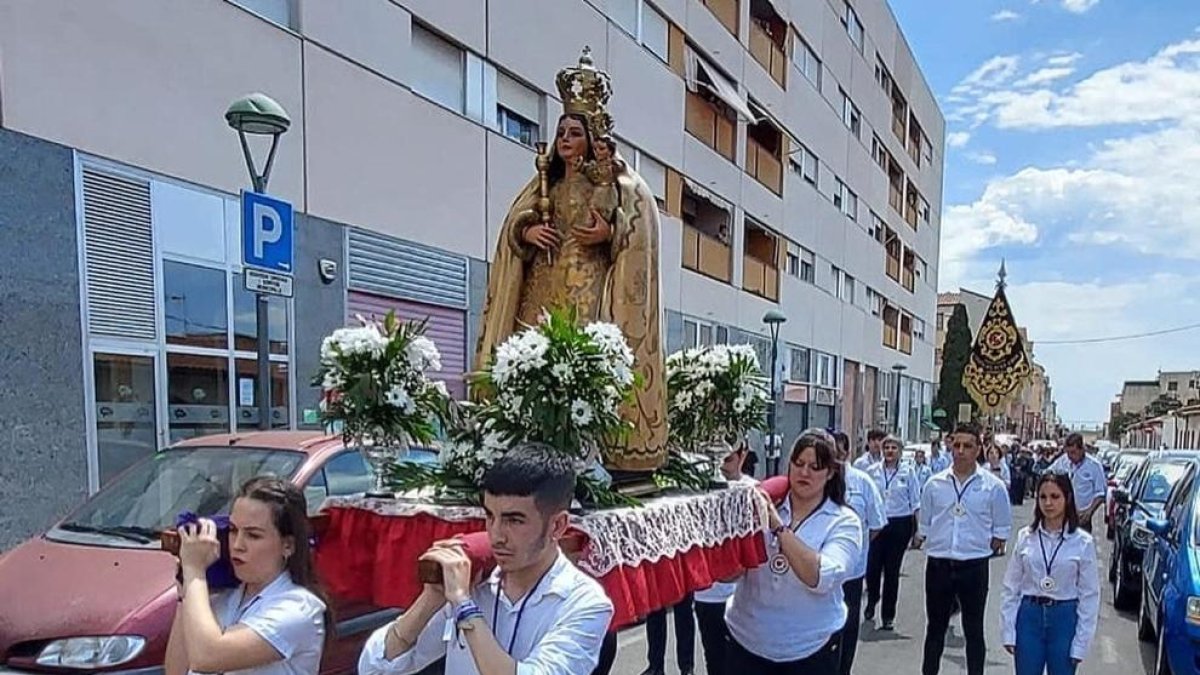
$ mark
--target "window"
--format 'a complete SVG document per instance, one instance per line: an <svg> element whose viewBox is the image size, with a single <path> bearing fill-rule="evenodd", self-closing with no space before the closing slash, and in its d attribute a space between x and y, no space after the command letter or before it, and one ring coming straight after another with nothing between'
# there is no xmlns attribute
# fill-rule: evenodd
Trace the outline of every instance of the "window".
<svg viewBox="0 0 1200 675"><path fill-rule="evenodd" d="M713 324L684 318L684 338L683 349L689 349L704 346L709 346L719 343L724 344L728 339L728 330L723 327L714 326Z"/></svg>
<svg viewBox="0 0 1200 675"><path fill-rule="evenodd" d="M886 226L880 217L873 211L871 211L871 225L869 233L878 243L883 244L885 240L885 236Z"/></svg>
<svg viewBox="0 0 1200 675"><path fill-rule="evenodd" d="M924 158L927 163L932 161L932 151L933 153L931 142L927 136L923 136L921 140L922 152Z"/></svg>
<svg viewBox="0 0 1200 675"><path fill-rule="evenodd" d="M842 284L843 274L841 269L830 263L830 293L836 297L841 297L842 289Z"/></svg>
<svg viewBox="0 0 1200 675"><path fill-rule="evenodd" d="M809 350L798 347L789 347L789 363L788 380L794 382L807 382L809 379Z"/></svg>
<svg viewBox="0 0 1200 675"><path fill-rule="evenodd" d="M296 29L292 22L292 0L231 0L236 4L260 16L281 26L291 29Z"/></svg>
<svg viewBox="0 0 1200 675"><path fill-rule="evenodd" d="M640 0L607 0L607 7L610 18L627 33L636 38L638 34L639 10Z"/></svg>
<svg viewBox="0 0 1200 675"><path fill-rule="evenodd" d="M668 59L669 23L665 17L647 3L642 2L641 19L639 38L642 44L665 63Z"/></svg>
<svg viewBox="0 0 1200 675"><path fill-rule="evenodd" d="M660 209L665 209L667 170L663 164L641 151L637 151L635 167L640 176L645 180L659 203Z"/></svg>
<svg viewBox="0 0 1200 675"><path fill-rule="evenodd" d="M880 87L890 96L892 92L893 81L889 71L883 61L881 56L877 55L877 62L875 68L875 80Z"/></svg>
<svg viewBox="0 0 1200 675"><path fill-rule="evenodd" d="M413 90L443 106L460 113L464 113L465 101L465 52L418 25L414 24L412 28L413 74Z"/></svg>
<svg viewBox="0 0 1200 675"><path fill-rule="evenodd" d="M1167 389L1170 392L1176 392L1178 389L1178 382L1172 381L1173 382L1168 382Z"/></svg>
<svg viewBox="0 0 1200 675"><path fill-rule="evenodd" d="M845 5L845 11L841 21L845 27L852 42L858 49L861 54L864 46L864 29L853 7L847 2Z"/></svg>
<svg viewBox="0 0 1200 675"><path fill-rule="evenodd" d="M816 53L797 33L793 54L793 61L805 78L819 90L821 86L821 63Z"/></svg>
<svg viewBox="0 0 1200 675"><path fill-rule="evenodd" d="M856 290L855 292L856 281L852 276L843 272L843 282L841 286L841 290L839 296L843 301L852 305L855 303Z"/></svg>
<svg viewBox="0 0 1200 675"><path fill-rule="evenodd" d="M890 155L878 135L874 133L872 141L872 156L875 161L880 167L882 171L886 173L889 171L890 159Z"/></svg>
<svg viewBox="0 0 1200 675"><path fill-rule="evenodd" d="M197 347L228 349L227 288L227 278L224 270L173 261L165 260L163 264L163 303L167 343Z"/></svg>
<svg viewBox="0 0 1200 675"><path fill-rule="evenodd" d="M258 352L256 295L245 289L241 273L233 273L234 349L239 351ZM286 299L278 296L268 296L268 341L271 354L287 354L288 316Z"/></svg>
<svg viewBox="0 0 1200 675"><path fill-rule="evenodd" d="M819 162L817 157L802 145L798 147L790 161L791 170L800 175L804 180L812 185L816 186L818 181ZM799 159L795 156L798 155Z"/></svg>
<svg viewBox="0 0 1200 675"><path fill-rule="evenodd" d="M836 208L851 219L857 221L858 205L858 200L857 195L853 192L839 179L835 179L835 188L832 196L833 202Z"/></svg>
<svg viewBox="0 0 1200 675"><path fill-rule="evenodd" d="M856 138L860 138L861 130L861 112L844 91L840 91L842 98L842 112L843 122Z"/></svg>
<svg viewBox="0 0 1200 675"><path fill-rule="evenodd" d="M835 388L837 384L836 357L832 355L814 351L813 366L814 364L812 381L819 386L830 388Z"/></svg>
<svg viewBox="0 0 1200 675"><path fill-rule="evenodd" d="M800 256L797 252L790 250L786 254L786 272L790 275L798 277L800 274Z"/></svg>
<svg viewBox="0 0 1200 675"><path fill-rule="evenodd" d="M924 340L925 338L925 322L922 320L914 317L913 320L912 334L915 339Z"/></svg>
<svg viewBox="0 0 1200 675"><path fill-rule="evenodd" d="M920 196L919 201L919 213L921 221L927 224L930 223L930 206L927 200Z"/></svg>
<svg viewBox="0 0 1200 675"><path fill-rule="evenodd" d="M811 283L815 283L815 254L807 249L801 248L800 276L801 280Z"/></svg>
<svg viewBox="0 0 1200 675"><path fill-rule="evenodd" d="M873 289L868 286L867 293L868 305L872 315L875 316L881 316L886 305L886 298Z"/></svg>
<svg viewBox="0 0 1200 675"><path fill-rule="evenodd" d="M504 135L518 142L531 147L540 140L539 126L538 121L541 116L541 97L539 93L501 72L496 71L496 96L497 102L496 117L498 130Z"/></svg>

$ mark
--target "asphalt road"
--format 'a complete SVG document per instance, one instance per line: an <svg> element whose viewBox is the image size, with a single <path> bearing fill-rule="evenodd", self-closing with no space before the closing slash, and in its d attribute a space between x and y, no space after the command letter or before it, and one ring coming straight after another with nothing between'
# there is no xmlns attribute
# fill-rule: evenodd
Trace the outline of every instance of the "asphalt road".
<svg viewBox="0 0 1200 675"><path fill-rule="evenodd" d="M906 556L902 574L898 616L895 632L878 632L867 624L863 625L854 672L865 675L919 673L924 632L924 601L923 597L924 553L910 551ZM1103 537L1103 524L1097 515L1101 577L1103 593L1098 630L1088 658L1078 670L1083 675L1133 675L1152 672L1154 652L1152 645L1139 643L1136 636L1136 613L1122 613L1113 609L1111 585L1107 583L1110 543ZM1007 558L992 561L987 628L988 652L987 673L1012 672L1012 660L1000 643L999 613L1001 581L1007 564ZM645 630L639 626L623 631L619 638L617 660L612 672L616 675L639 675L646 667ZM955 619L952 623L940 673L954 675L966 672L964 644L960 627ZM1024 527L1032 518L1032 500L1026 500L1024 507L1014 507L1015 524ZM667 652L667 674L679 673L674 659L673 622L669 622L670 641ZM697 673L704 673L703 657L697 636Z"/></svg>

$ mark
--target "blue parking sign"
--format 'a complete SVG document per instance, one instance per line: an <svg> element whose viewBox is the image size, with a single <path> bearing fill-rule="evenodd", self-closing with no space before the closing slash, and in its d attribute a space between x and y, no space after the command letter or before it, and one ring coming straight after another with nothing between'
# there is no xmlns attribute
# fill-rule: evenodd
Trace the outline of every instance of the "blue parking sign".
<svg viewBox="0 0 1200 675"><path fill-rule="evenodd" d="M243 265L289 274L293 273L293 209L290 203L261 194L242 190L241 197Z"/></svg>

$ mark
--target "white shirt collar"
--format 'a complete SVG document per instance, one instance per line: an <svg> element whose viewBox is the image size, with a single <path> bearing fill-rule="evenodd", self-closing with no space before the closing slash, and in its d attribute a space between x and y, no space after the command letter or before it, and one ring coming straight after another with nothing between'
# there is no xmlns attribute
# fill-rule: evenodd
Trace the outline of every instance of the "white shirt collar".
<svg viewBox="0 0 1200 675"><path fill-rule="evenodd" d="M572 565L569 559L559 550L556 558L539 583L526 594L533 592L528 597L528 602L532 605L536 604L547 594L554 594L564 598L568 595L573 585L569 576L563 574L566 567ZM502 572L498 566L492 572L488 579L488 583L494 595L506 604L513 604L525 602L521 597L512 602L503 592L501 584Z"/></svg>

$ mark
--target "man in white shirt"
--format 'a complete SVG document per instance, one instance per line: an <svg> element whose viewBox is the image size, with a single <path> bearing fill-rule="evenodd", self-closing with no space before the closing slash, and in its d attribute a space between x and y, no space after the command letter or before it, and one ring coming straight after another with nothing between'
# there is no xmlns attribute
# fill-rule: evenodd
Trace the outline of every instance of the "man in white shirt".
<svg viewBox="0 0 1200 675"><path fill-rule="evenodd" d="M911 545L916 527L915 516L920 506L921 487L911 467L901 462L901 441L893 436L887 436L882 443L883 461L869 467L866 471L882 495L887 523L869 551L866 581L868 595L864 617L868 621L874 619L876 606L882 600L880 630L893 630L899 589L899 577L904 555Z"/></svg>
<svg viewBox="0 0 1200 675"><path fill-rule="evenodd" d="M878 489L869 475L849 464L849 439L845 433L837 431L834 435L837 451L837 457L845 472L846 490L846 505L852 509L861 521L863 534L860 554L843 585L843 596L848 612L841 636L840 675L850 675L855 657L860 629L863 584L867 569L870 542L875 539L887 522L883 508L883 501Z"/></svg>
<svg viewBox="0 0 1200 675"><path fill-rule="evenodd" d="M925 485L935 472L932 467L927 461L924 449L917 449L914 454L914 464L913 469L916 476L921 487Z"/></svg>
<svg viewBox="0 0 1200 675"><path fill-rule="evenodd" d="M949 468L952 462L949 451L943 450L941 442L937 439L931 440L929 463L934 475Z"/></svg>
<svg viewBox="0 0 1200 675"><path fill-rule="evenodd" d="M1048 470L1053 472L1066 474L1070 477L1079 514L1079 526L1090 533L1092 529L1092 517L1095 512L1105 501L1107 486L1106 474L1100 461L1086 453L1082 436L1078 433L1071 433L1066 439L1064 452L1051 465Z"/></svg>
<svg viewBox="0 0 1200 675"><path fill-rule="evenodd" d="M882 461L882 447L883 441L887 436L886 432L876 429L868 431L867 438L868 452L860 456L853 462L853 466L861 470L865 471L872 465Z"/></svg>
<svg viewBox="0 0 1200 675"><path fill-rule="evenodd" d="M961 424L949 438L954 460L951 469L932 476L922 495L915 547L926 546L925 598L927 619L922 671L923 675L938 675L947 630L955 601L961 606L968 675L983 675L986 653L984 622L989 579L989 559L1002 553L1011 531L1011 509L1006 488L1000 480L977 463L983 443L977 428Z"/></svg>
<svg viewBox="0 0 1200 675"><path fill-rule="evenodd" d="M437 542L421 559L437 562L443 570L443 586L428 585L403 615L370 635L357 664L360 675L404 675L418 672L444 655L447 675L510 673L518 675L573 675L590 672L596 667L601 646L613 614L613 606L598 583L577 569L559 550L558 542L569 526L568 508L574 491L575 473L571 462L543 444L526 444L512 449L486 473L481 484L488 535L497 566L490 578L472 588L472 563L456 541Z"/></svg>

